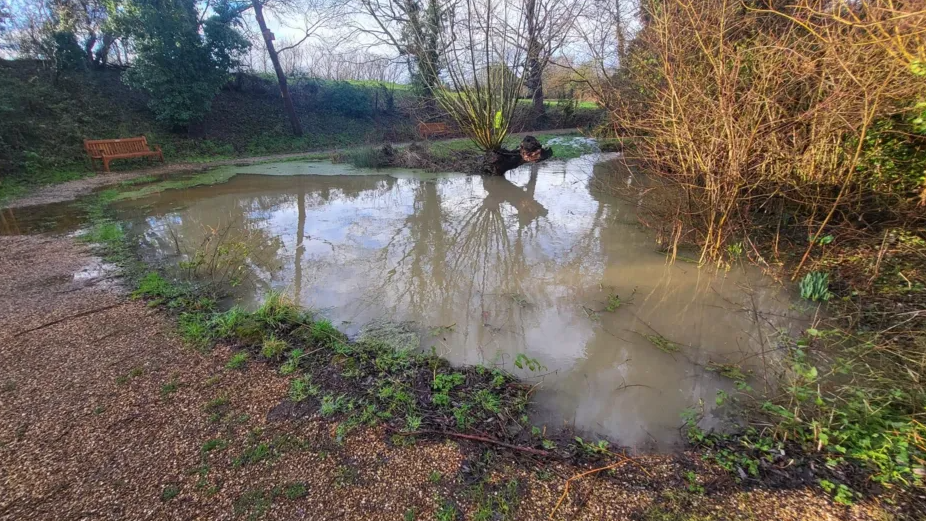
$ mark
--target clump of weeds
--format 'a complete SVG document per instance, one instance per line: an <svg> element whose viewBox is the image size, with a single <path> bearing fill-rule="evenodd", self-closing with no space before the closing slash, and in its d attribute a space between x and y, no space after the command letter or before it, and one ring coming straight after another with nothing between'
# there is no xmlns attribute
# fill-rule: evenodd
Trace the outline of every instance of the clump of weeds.
<svg viewBox="0 0 926 521"><path fill-rule="evenodd" d="M243 369L246 365L249 358L249 353L245 351L241 351L232 355L232 356L226 364L225 368L234 370L237 369Z"/></svg>

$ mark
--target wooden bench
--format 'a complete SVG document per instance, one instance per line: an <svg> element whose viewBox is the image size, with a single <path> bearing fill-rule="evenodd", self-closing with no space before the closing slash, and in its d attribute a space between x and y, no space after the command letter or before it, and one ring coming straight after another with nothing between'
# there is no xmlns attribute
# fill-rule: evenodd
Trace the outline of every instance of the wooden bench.
<svg viewBox="0 0 926 521"><path fill-rule="evenodd" d="M441 122L430 123L422 122L418 124L417 129L418 134L424 139L428 139L429 137L436 136L448 135L452 133L451 127L445 123Z"/></svg>
<svg viewBox="0 0 926 521"><path fill-rule="evenodd" d="M158 157L163 164L164 158L160 146L156 146L152 149L148 144L145 136L132 138L97 140L84 140L85 149L91 159L91 167L95 166L94 160L101 160L104 172L109 172L109 163L114 159L120 159L146 157Z"/></svg>

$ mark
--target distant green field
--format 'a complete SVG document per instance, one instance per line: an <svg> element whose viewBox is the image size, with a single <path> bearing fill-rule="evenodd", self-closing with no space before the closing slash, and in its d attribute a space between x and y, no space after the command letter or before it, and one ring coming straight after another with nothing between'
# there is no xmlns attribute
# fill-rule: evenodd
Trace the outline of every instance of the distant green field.
<svg viewBox="0 0 926 521"><path fill-rule="evenodd" d="M577 106L580 109L593 110L601 108L598 104L592 101L578 101ZM558 99L550 99L548 98L543 101L546 106L555 106L562 102L566 100ZM520 99L518 103L524 104L528 104L532 103L532 100L528 99Z"/></svg>
<svg viewBox="0 0 926 521"><path fill-rule="evenodd" d="M411 90L411 86L407 84L369 80L343 80L352 85L367 87L377 87L384 86L389 89L394 90L407 91Z"/></svg>

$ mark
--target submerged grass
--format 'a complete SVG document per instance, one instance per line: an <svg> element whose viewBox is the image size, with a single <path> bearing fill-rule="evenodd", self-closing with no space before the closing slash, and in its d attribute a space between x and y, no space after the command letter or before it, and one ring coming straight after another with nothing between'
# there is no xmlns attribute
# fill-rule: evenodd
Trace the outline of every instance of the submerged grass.
<svg viewBox="0 0 926 521"><path fill-rule="evenodd" d="M226 182L236 175L235 167L219 167L205 172L178 179L171 179L144 185L139 188L120 192L113 197L113 201L138 199L168 190L179 189L186 189L201 186L206 186L218 184ZM132 185L150 183L150 180L138 183L133 183Z"/></svg>

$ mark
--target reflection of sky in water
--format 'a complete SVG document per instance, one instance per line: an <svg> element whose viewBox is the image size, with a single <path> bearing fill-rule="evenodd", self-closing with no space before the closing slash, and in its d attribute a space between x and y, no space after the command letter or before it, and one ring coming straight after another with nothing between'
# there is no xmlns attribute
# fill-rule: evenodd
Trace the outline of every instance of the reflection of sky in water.
<svg viewBox="0 0 926 521"><path fill-rule="evenodd" d="M430 176L404 170L396 175L350 175L238 176L225 185L164 193L152 200L145 233L152 250L170 256L175 248L166 234L170 228L186 250L202 242L204 230L234 223L232 234L252 243L252 270L264 283L240 289L239 299L253 306L269 287L285 289L351 333L373 318L414 321L421 326L423 342L456 363L499 364L510 370L518 352L535 358L547 367L545 376L521 374L541 383L538 420L555 427L564 420L627 444L667 446L676 440L680 411L703 400L710 404L717 389L730 386L704 367L710 362L743 362L747 368L761 369L756 352L770 348L775 327L791 327L788 296L755 275L739 269L718 273L686 264L667 265L664 256L655 252L652 237L631 222L632 206L593 190L597 176L627 175L625 170L592 169L596 156L517 169L501 179L454 175ZM646 337L662 336L681 345L679 353L662 353ZM618 294L624 303L612 312L605 310L609 295ZM428 332L435 327L452 325L454 331L435 336ZM299 163L273 171L305 174ZM323 163L313 163L311 172L323 171Z"/></svg>

